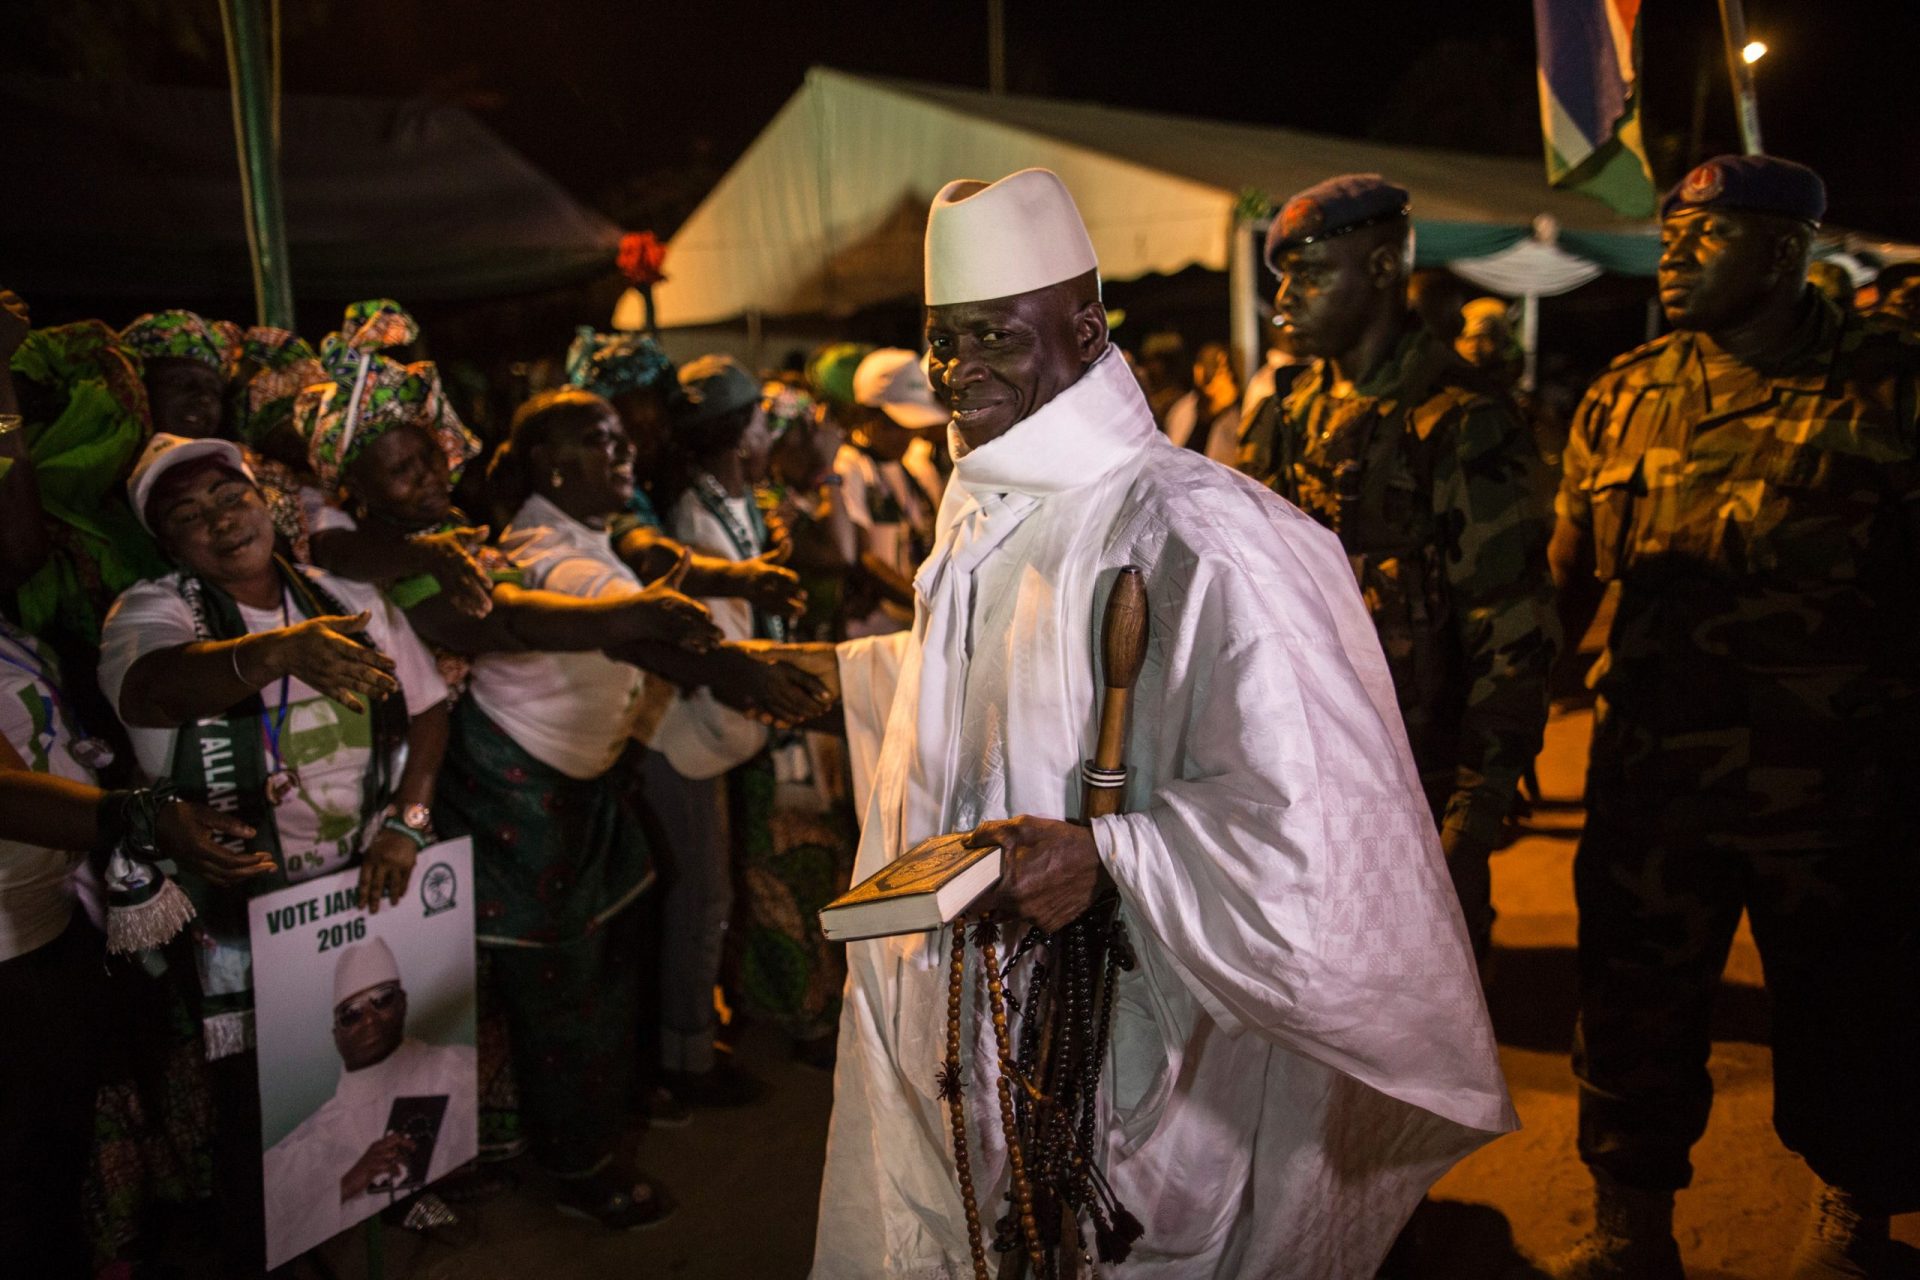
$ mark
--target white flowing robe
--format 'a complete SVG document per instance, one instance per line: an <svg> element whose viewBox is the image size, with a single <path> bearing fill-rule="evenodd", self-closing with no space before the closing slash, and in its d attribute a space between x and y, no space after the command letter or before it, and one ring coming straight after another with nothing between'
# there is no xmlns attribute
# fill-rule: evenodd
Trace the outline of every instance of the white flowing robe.
<svg viewBox="0 0 1920 1280"><path fill-rule="evenodd" d="M396 1097L445 1095L450 1101L440 1123L427 1176L432 1183L478 1155L476 1057L472 1046L431 1044L408 1037L383 1061L358 1071L342 1071L335 1093L264 1155L263 1170L270 1261L293 1257L387 1206L392 1196L372 1187L344 1203L339 1192L342 1178L384 1133Z"/></svg>
<svg viewBox="0 0 1920 1280"><path fill-rule="evenodd" d="M1120 977L1102 1093L1105 1174L1146 1232L1116 1275L1164 1278L1370 1277L1426 1187L1463 1154L1516 1125L1463 926L1373 628L1336 538L1260 486L1161 438L1126 366L1110 351L1079 382L1001 438L961 458L942 507L936 550L921 571L914 630L842 646L840 659L863 821L856 882L924 837L1014 815L1074 817L1097 722L1095 618L1120 566L1144 571L1151 614L1150 650L1133 704L1127 812L1093 825L1140 963ZM817 1280L962 1278L972 1274L947 1112L934 1083L944 1052L949 935L945 931L852 944L813 1274ZM969 1144L985 1233L1005 1209L1006 1168L992 1074L992 1036L970 951L964 1029Z"/></svg>

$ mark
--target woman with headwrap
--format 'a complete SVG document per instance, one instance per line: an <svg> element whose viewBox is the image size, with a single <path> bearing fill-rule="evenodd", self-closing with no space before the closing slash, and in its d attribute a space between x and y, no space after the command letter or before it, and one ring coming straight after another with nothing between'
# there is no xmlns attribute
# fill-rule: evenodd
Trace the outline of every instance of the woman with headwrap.
<svg viewBox="0 0 1920 1280"><path fill-rule="evenodd" d="M445 455L454 478L481 447L447 400L436 366L429 360L403 364L380 353L418 340L419 327L412 317L390 298L353 303L346 310L341 329L323 340L318 357L326 378L300 391L292 411L316 485L307 490L311 548L316 564L342 577L383 586L402 607L426 595L443 591L455 609L479 618L491 608L492 582L471 553L487 537L485 528L447 527L400 537L377 528L360 529L334 505L344 470L376 440L398 424L413 424L430 436Z"/></svg>
<svg viewBox="0 0 1920 1280"><path fill-rule="evenodd" d="M680 391L673 364L653 337L629 331L601 333L582 325L568 351L565 364L568 384L600 396L614 406L634 447L637 484L627 510L615 521L612 531L621 556L644 580L660 576L687 550L665 533L654 498L678 496L660 491L674 453L670 416ZM795 574L783 566L790 548L778 543L762 555L743 563L693 552L684 588L695 597L745 599L757 608L792 619L806 604Z"/></svg>
<svg viewBox="0 0 1920 1280"><path fill-rule="evenodd" d="M48 643L61 659L75 693L74 710L90 736L124 747L118 721L95 693L94 671L102 620L119 591L167 568L152 540L128 508L119 485L147 436L148 397L137 364L124 353L114 332L98 320L31 330L26 305L13 294L0 292L0 589L7 590L6 612L24 631Z"/></svg>
<svg viewBox="0 0 1920 1280"><path fill-rule="evenodd" d="M130 504L180 570L129 589L116 603L102 634L101 686L127 724L141 771L196 798L225 797L278 867L238 891L183 874L182 886L194 900L199 1013L215 1103L214 1166L227 1273L258 1274L263 1256L257 1060L251 1049L251 976L245 898L358 864L360 901L372 911L404 894L418 850L431 841L433 788L447 739L446 687L404 620L372 589L292 564L276 555L272 519L237 446L225 441L157 435L128 479Z"/></svg>
<svg viewBox="0 0 1920 1280"><path fill-rule="evenodd" d="M227 342L212 324L194 312L177 309L142 315L120 332L121 347L139 360L150 406L152 431L190 438L210 438L225 435Z"/></svg>

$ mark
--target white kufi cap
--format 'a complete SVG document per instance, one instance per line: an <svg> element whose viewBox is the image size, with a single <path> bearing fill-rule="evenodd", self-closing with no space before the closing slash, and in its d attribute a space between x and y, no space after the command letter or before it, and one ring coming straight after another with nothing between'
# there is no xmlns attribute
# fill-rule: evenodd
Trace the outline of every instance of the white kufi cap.
<svg viewBox="0 0 1920 1280"><path fill-rule="evenodd" d="M931 306L995 299L1029 292L1081 276L1099 266L1093 246L1070 192L1056 174L1044 168L1027 168L990 184L974 180L949 182L934 198L929 213L925 244L925 304Z"/></svg>
<svg viewBox="0 0 1920 1280"><path fill-rule="evenodd" d="M336 1007L353 996L386 983L400 982L400 975L394 955L384 939L376 938L368 942L350 946L343 951L337 963L334 977L333 1002Z"/></svg>

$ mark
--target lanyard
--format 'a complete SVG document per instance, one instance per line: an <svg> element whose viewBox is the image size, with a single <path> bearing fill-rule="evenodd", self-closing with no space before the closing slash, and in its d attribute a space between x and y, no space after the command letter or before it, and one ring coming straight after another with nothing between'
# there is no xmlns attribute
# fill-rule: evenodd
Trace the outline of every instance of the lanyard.
<svg viewBox="0 0 1920 1280"><path fill-rule="evenodd" d="M765 527L749 495L748 504L755 528L742 528L729 505L729 496L723 486L710 473L702 472L697 475L695 497L720 524L734 547L738 561L750 560L762 553L766 539ZM786 637L786 620L776 615L768 615L755 608L753 612L757 631L763 632L766 638L782 642Z"/></svg>
<svg viewBox="0 0 1920 1280"><path fill-rule="evenodd" d="M760 545L763 540L756 530L742 527L729 505L730 496L711 474L703 472L698 476L697 498L722 526L734 548L738 561L752 560L765 549ZM749 497L749 510L758 514Z"/></svg>
<svg viewBox="0 0 1920 1280"><path fill-rule="evenodd" d="M278 697L279 703L275 715L270 720L263 700L260 714L262 727L273 765L273 774L286 773L280 745L282 734L288 714L290 686L290 674L282 676ZM282 585L282 629L290 625L290 609L286 588Z"/></svg>

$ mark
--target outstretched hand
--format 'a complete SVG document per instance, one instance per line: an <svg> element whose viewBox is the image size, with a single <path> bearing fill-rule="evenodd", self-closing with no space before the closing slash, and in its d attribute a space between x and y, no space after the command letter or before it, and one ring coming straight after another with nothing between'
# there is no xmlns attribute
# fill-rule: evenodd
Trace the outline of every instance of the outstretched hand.
<svg viewBox="0 0 1920 1280"><path fill-rule="evenodd" d="M681 589L692 563L691 551L682 546L672 569L646 586L625 612L628 631L618 638L622 641L656 641L698 653L709 652L724 639L705 606L684 594Z"/></svg>
<svg viewBox="0 0 1920 1280"><path fill-rule="evenodd" d="M366 630L371 616L365 611L353 616L319 616L273 633L273 679L285 674L303 682L357 713L366 710L362 696L382 700L398 690L393 660L377 650L356 642L348 637Z"/></svg>
<svg viewBox="0 0 1920 1280"><path fill-rule="evenodd" d="M727 653L732 659L724 677L712 680L709 685L715 699L761 723L780 728L790 728L817 719L831 710L835 694L824 683L798 664L775 655L783 646L752 647L748 644L729 644Z"/></svg>
<svg viewBox="0 0 1920 1280"><path fill-rule="evenodd" d="M982 824L966 838L968 848L999 847L1003 853L1001 879L983 905L996 916L1026 919L1048 934L1064 927L1091 907L1108 879L1100 860L1091 828L1060 820L1024 816Z"/></svg>
<svg viewBox="0 0 1920 1280"><path fill-rule="evenodd" d="M798 574L785 567L792 554L793 544L790 538L782 538L773 548L757 557L740 563L736 571L740 587L740 596L761 612L789 619L798 617L806 608L807 596L799 585Z"/></svg>
<svg viewBox="0 0 1920 1280"><path fill-rule="evenodd" d="M492 580L473 554L489 537L488 526L456 528L413 538L412 543L454 608L462 614L476 618L484 618L492 610Z"/></svg>

